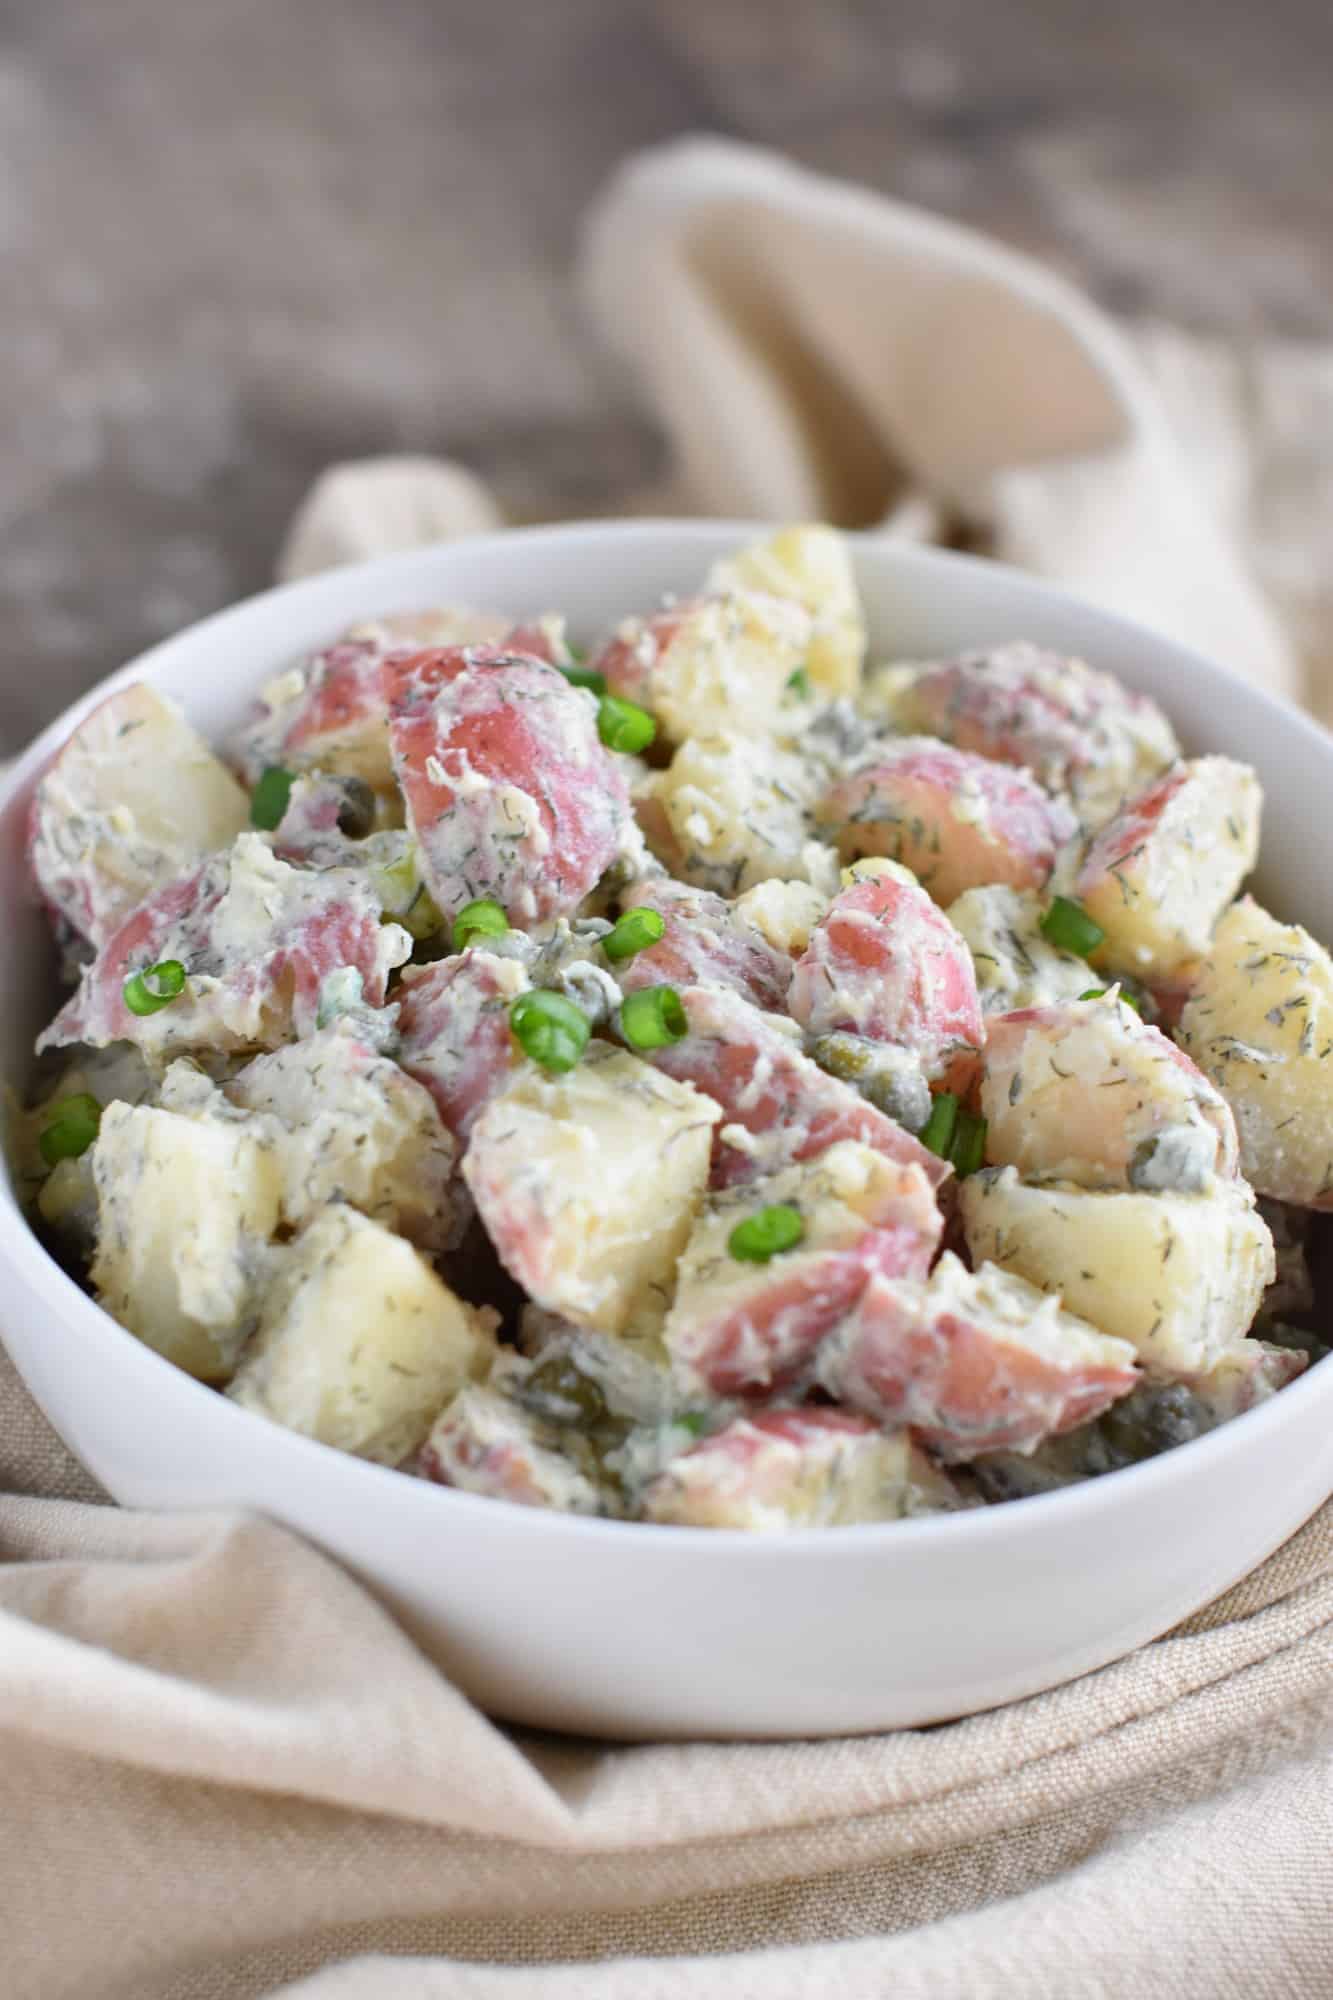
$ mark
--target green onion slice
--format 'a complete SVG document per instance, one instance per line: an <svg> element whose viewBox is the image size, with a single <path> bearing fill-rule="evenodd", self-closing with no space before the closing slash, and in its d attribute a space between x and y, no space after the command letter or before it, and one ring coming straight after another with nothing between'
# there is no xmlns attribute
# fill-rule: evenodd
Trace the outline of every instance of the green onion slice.
<svg viewBox="0 0 1333 2000"><path fill-rule="evenodd" d="M264 769L253 791L250 804L250 818L252 826L260 830L271 831L277 828L286 813L294 780L294 773L280 766L272 766Z"/></svg>
<svg viewBox="0 0 1333 2000"><path fill-rule="evenodd" d="M568 1072L576 1066L589 1040L591 1025L587 1016L576 1004L561 994L545 990L532 990L522 994L512 1003L509 1016L511 1033L525 1054L547 1071L556 1074Z"/></svg>
<svg viewBox="0 0 1333 2000"><path fill-rule="evenodd" d="M1080 1001L1097 1000L1108 996L1111 988L1092 988L1085 991L1078 996ZM1138 1000L1121 988L1118 994L1119 1000L1139 1014L1143 1013L1142 1008Z"/></svg>
<svg viewBox="0 0 1333 2000"><path fill-rule="evenodd" d="M452 941L455 952L463 952L476 938L501 936L507 933L510 927L504 909L492 899L477 899L466 904L455 917L452 928Z"/></svg>
<svg viewBox="0 0 1333 2000"><path fill-rule="evenodd" d="M785 684L785 689L803 702L812 698L812 687L808 671L804 666L794 670L788 677Z"/></svg>
<svg viewBox="0 0 1333 2000"><path fill-rule="evenodd" d="M602 694L598 711L598 732L603 744L615 751L637 753L647 748L653 741L657 732L657 722L649 712L636 704L610 694Z"/></svg>
<svg viewBox="0 0 1333 2000"><path fill-rule="evenodd" d="M626 996L620 1008L620 1027L625 1040L633 1049L649 1050L672 1045L684 1039L690 1029L680 994L671 985L656 985L640 989Z"/></svg>
<svg viewBox="0 0 1333 2000"><path fill-rule="evenodd" d="M96 1098L86 1092L59 1099L51 1108L51 1118L40 1135L38 1143L42 1157L48 1166L54 1168L61 1160L78 1158L92 1145L98 1134L101 1116L101 1106Z"/></svg>
<svg viewBox="0 0 1333 2000"><path fill-rule="evenodd" d="M1105 932L1086 913L1079 904L1064 897L1056 897L1040 921L1039 928L1044 937L1056 947L1085 958L1104 942Z"/></svg>
<svg viewBox="0 0 1333 2000"><path fill-rule="evenodd" d="M978 1171L983 1164L987 1127L987 1121L960 1107L957 1116L949 1157L960 1180Z"/></svg>
<svg viewBox="0 0 1333 2000"><path fill-rule="evenodd" d="M766 1263L777 1255L795 1248L805 1237L805 1226L799 1211L792 1205L783 1203L768 1206L757 1211L736 1226L727 1238L731 1256L740 1261Z"/></svg>
<svg viewBox="0 0 1333 2000"><path fill-rule="evenodd" d="M665 920L659 912L649 907L636 907L624 913L618 920L612 930L602 941L603 951L614 961L626 960L658 943L665 934Z"/></svg>
<svg viewBox="0 0 1333 2000"><path fill-rule="evenodd" d="M185 989L186 973L184 965L179 960L166 960L126 978L123 989L124 1002L129 1011L138 1016L152 1015L178 998Z"/></svg>
<svg viewBox="0 0 1333 2000"><path fill-rule="evenodd" d="M557 663L558 669L570 684L576 687L587 689L599 697L605 697L607 690L606 678L600 673L586 668L580 664L566 665Z"/></svg>
<svg viewBox="0 0 1333 2000"><path fill-rule="evenodd" d="M921 1142L939 1157L949 1159L960 1104L957 1096L951 1093L942 1093L934 1098L930 1115L919 1135Z"/></svg>

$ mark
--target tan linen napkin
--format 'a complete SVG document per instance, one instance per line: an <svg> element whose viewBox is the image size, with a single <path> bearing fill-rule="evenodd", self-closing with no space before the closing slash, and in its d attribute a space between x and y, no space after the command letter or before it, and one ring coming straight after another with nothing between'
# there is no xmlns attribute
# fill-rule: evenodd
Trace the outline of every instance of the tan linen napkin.
<svg viewBox="0 0 1333 2000"><path fill-rule="evenodd" d="M0 1902L5 2000L247 2000L283 1987L320 1996L612 1997L860 1994L1114 2000L1148 1981L1163 2000L1285 2000L1329 1992L1333 1770L1333 1505L1210 1610L1127 1660L1047 1695L943 1728L837 1743L604 1747L499 1730L459 1697L350 1578L291 1534L236 1514L165 1516L113 1511L63 1451L0 1356ZM636 360L704 508L864 517L893 507L900 530L949 534L957 520L1013 555L1064 479L1077 516L1087 488L1140 495L1165 533L1184 519L1181 565L1152 564L1153 598L1088 526L1051 544L1038 566L1165 623L1188 618L1201 587L1230 607L1235 662L1285 686L1288 656L1226 544L1238 532L1299 644L1319 631L1331 561L1316 576L1306 506L1328 472L1292 415L1333 391L1321 356L1274 364L1272 405L1256 406L1251 362L1156 334L1140 342L1140 365L1086 303L974 237L728 147L652 155L614 187L591 231L586 283L617 320L671 308L675 389ZM738 165L752 176L775 274L796 256L783 214L826 216L844 278L848 235L860 243L858 375L822 318L828 362L770 374L756 335L740 354L688 304L690 286L643 287L683 254L673 226L634 248L625 213L700 211L710 159L728 210ZM283 557L289 572L494 523L492 503L467 475L427 460L337 468L313 494ZM1017 319L998 319L996 385L1010 401L1024 385L1018 335L1073 314L1074 342L1028 437L976 400L988 363L971 353L966 423L951 417L920 326L993 306L1012 272L1025 273ZM1217 493L1219 527L1189 517L1179 453L1164 449L1149 376ZM860 460L843 380L867 409L874 332L894 391ZM717 393L688 453L685 382L733 384L742 437ZM755 488L700 485L708 427L719 426L715 463L759 467ZM764 299L763 338L797 302L798 286ZM1081 519L1112 523L1118 511L1094 490ZM857 472L844 491L826 467L844 454ZM802 474L801 436L827 442ZM888 223L894 259L866 254ZM662 193L685 167L678 210ZM617 334L627 357L647 335ZM821 233L806 216L801 254Z"/></svg>

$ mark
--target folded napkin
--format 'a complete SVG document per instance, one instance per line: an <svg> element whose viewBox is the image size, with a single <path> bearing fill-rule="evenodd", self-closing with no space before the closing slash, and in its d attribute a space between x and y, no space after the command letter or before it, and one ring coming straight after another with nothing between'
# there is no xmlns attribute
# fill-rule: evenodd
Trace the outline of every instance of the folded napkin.
<svg viewBox="0 0 1333 2000"><path fill-rule="evenodd" d="M0 1355L0 1883L6 1992L26 2000L246 2000L281 1990L327 2000L447 1995L449 2000L728 2000L892 1991L898 2000L1114 2000L1146 1983L1164 2000L1291 2000L1328 1991L1333 1786L1333 1502L1262 1568L1180 1629L1118 1664L1044 1696L941 1728L835 1743L605 1747L498 1729L461 1698L352 1579L293 1535L243 1514L154 1515L113 1510L55 1439ZM631 164L593 216L583 269L592 315L637 375L672 439L689 503L706 510L895 520L896 530L978 541L1190 639L1284 690L1318 662L1324 579L1296 493L1312 494L1324 473L1297 449L1273 472L1229 358L1157 334L1133 351L1085 302L1025 261L942 223L739 149L698 142ZM395 459L326 474L292 529L284 573L496 523L489 497L459 468ZM1252 570L1280 578L1284 638L1228 539L1245 535ZM1333 370L1306 356L1298 393L1333 397ZM1204 463L1219 503L1215 519L1191 490L1187 467ZM1274 432L1296 444L1285 364ZM1152 380L1189 419L1163 417Z"/></svg>

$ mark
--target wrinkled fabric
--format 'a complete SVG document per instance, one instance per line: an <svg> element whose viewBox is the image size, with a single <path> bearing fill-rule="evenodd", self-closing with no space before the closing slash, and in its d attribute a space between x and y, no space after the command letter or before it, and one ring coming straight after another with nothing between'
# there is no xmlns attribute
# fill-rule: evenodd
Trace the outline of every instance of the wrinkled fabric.
<svg viewBox="0 0 1333 2000"><path fill-rule="evenodd" d="M247 2000L281 1991L322 2000L739 2000L891 1992L897 2000L1116 2000L1147 1985L1162 2000L1289 2000L1329 1992L1333 1936L1333 1501L1253 1575L1163 1639L1085 1679L1005 1709L938 1728L826 1743L605 1746L497 1728L450 1687L378 1605L332 1562L283 1529L237 1513L154 1515L115 1510L60 1444L0 1355L0 1893L8 1993L20 2000ZM1245 358L1158 328L1131 339L1029 262L940 221L739 148L701 141L649 154L620 173L590 219L581 266L585 300L673 444L682 509L832 519L942 540L960 534L1204 647L1258 679L1321 703L1333 670L1333 423L1315 447L1318 412L1333 416L1333 357L1275 349ZM495 525L493 503L464 470L428 460L339 466L311 492L282 553L284 575Z"/></svg>

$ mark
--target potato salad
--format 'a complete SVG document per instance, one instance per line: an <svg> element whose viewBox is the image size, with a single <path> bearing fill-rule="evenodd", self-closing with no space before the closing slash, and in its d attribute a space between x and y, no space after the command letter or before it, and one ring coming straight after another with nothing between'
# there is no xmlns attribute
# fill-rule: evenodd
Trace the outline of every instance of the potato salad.
<svg viewBox="0 0 1333 2000"><path fill-rule="evenodd" d="M86 717L39 780L31 810L29 860L66 980L16 1132L17 1167L42 1237L123 1329L238 1406L326 1445L475 1496L646 1523L770 1531L899 1519L1005 1501L1118 1469L1196 1436L1278 1391L1324 1352L1310 1326L1321 1212L1333 1211L1333 964L1323 946L1243 894L1259 845L1261 793L1253 771L1220 755L1185 756L1162 710L1103 671L1014 637L952 659L887 663L872 655L846 547L832 529L806 525L736 550L684 596L573 639L561 619L433 607L363 622L267 683L234 738L213 747L149 684L123 686Z"/></svg>

